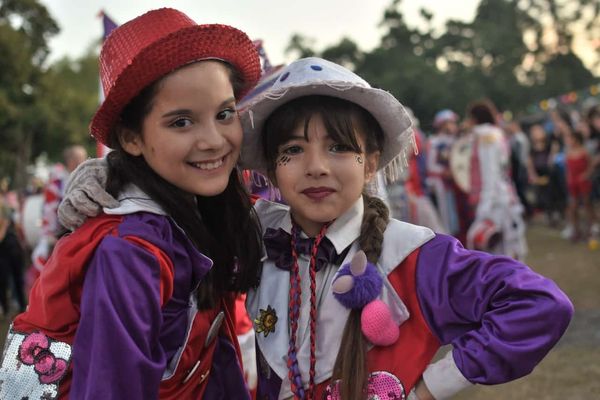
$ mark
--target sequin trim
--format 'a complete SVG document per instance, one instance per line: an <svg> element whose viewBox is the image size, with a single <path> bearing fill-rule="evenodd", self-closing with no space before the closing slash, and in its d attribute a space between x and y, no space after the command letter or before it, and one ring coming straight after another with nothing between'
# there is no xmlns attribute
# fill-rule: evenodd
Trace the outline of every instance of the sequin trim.
<svg viewBox="0 0 600 400"><path fill-rule="evenodd" d="M68 371L72 350L69 344L54 340L39 332L24 334L13 331L11 326L8 333L4 350L2 364L0 368L0 399L29 399L52 400L58 398L59 384Z"/></svg>
<svg viewBox="0 0 600 400"><path fill-rule="evenodd" d="M406 395L404 387L402 383L397 377L390 373L385 371L378 371L370 374L368 382L368 389L367 400L406 400ZM328 386L326 390L326 400L341 400L339 392L339 381L337 381L333 384Z"/></svg>

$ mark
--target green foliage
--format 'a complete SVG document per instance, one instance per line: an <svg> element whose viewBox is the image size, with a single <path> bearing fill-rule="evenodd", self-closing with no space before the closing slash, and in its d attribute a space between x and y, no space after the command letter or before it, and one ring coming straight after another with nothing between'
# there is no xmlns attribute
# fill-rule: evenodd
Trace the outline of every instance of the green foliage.
<svg viewBox="0 0 600 400"><path fill-rule="evenodd" d="M62 150L70 144L82 144L86 146L90 154L94 154L93 148L94 143L88 134L88 125L91 118L98 105L98 92L99 88L98 75L97 56L92 52L80 59L73 61L67 58L61 60L49 68L46 72L40 86L40 90L45 94L38 104L41 130L37 131L32 150L34 157L43 152L47 153L50 160L55 161L61 161Z"/></svg>
<svg viewBox="0 0 600 400"><path fill-rule="evenodd" d="M46 152L52 161L60 161L63 146L72 143L81 143L93 147L87 135L87 124L97 104L98 81L96 56L92 53L77 61L63 60L48 68L44 64L49 52L47 40L58 32L59 28L44 6L36 0L1 0L0 6L0 90L0 176L10 176L16 188L24 187L26 167L41 153Z"/></svg>
<svg viewBox="0 0 600 400"><path fill-rule="evenodd" d="M432 27L433 13L425 9L420 10L421 21L408 25L401 10L401 0L393 0L384 12L380 26L385 30L379 46L368 52L362 52L351 39L347 38L321 52L320 56L351 68L375 86L389 90L411 108L427 130L436 111L448 107L462 114L470 101L488 96L502 109L510 109L518 113L532 103L544 98L589 86L597 80L573 52L573 38L578 27L586 27L582 33L598 40L600 36L600 0L481 0L472 22L448 21L443 32L437 35ZM310 40L300 35L294 35L288 48L303 56L317 54ZM548 41L548 35L556 37L555 43Z"/></svg>

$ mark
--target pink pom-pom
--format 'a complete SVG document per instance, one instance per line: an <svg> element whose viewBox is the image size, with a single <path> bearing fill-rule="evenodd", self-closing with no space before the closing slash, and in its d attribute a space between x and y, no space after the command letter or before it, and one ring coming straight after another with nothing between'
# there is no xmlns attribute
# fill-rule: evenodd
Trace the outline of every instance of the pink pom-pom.
<svg viewBox="0 0 600 400"><path fill-rule="evenodd" d="M371 343L380 346L388 346L396 342L399 336L399 326L394 322L387 304L380 300L376 299L367 304L363 309L361 315L361 328L364 335Z"/></svg>

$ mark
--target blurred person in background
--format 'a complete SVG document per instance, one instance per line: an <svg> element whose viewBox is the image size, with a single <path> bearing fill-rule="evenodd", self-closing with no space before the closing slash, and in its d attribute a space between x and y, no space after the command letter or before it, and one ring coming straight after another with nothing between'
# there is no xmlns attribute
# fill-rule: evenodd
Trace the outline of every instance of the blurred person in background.
<svg viewBox="0 0 600 400"><path fill-rule="evenodd" d="M531 147L528 137L523 131L518 121L513 120L504 124L504 129L508 137L510 148L510 155L511 177L518 196L525 209L525 215L528 219L532 214L532 206L530 205L526 195L529 183L528 180L527 166Z"/></svg>
<svg viewBox="0 0 600 400"><path fill-rule="evenodd" d="M416 152L408 152L408 166L403 169L398 180L394 182L389 182L386 187L388 195L389 208L392 216L397 219L414 224L425 226L437 233L448 233L441 221L437 210L432 202L426 185L427 173L427 139L420 129L420 123L410 108L405 108L413 124Z"/></svg>
<svg viewBox="0 0 600 400"><path fill-rule="evenodd" d="M591 164L589 173L592 184L592 201L596 201L600 200L600 104L596 104L588 109L585 120L587 128L588 128L589 136L586 147L589 151L591 156Z"/></svg>
<svg viewBox="0 0 600 400"><path fill-rule="evenodd" d="M553 225L558 225L563 221L565 212L567 207L567 200L568 196L566 182L565 137L570 136L574 129L572 120L569 114L565 109L558 108L553 110L549 114L552 128L550 132L551 160L549 182L550 195L556 208L552 215L552 219ZM573 233L573 228L568 222L561 232L561 236L566 239L570 238Z"/></svg>
<svg viewBox="0 0 600 400"><path fill-rule="evenodd" d="M451 149L456 139L458 132L458 115L450 109L444 109L435 114L433 123L434 133L429 140L427 151L427 182L440 215L443 229L447 233L454 236L458 236L460 229L460 224L457 209L456 188L450 168L450 157Z"/></svg>
<svg viewBox="0 0 600 400"><path fill-rule="evenodd" d="M38 243L32 252L31 257L34 266L37 271L41 271L50 254L55 243L60 236L62 228L59 223L57 217L57 210L63 195L66 184L70 174L77 166L87 159L87 151L82 145L70 145L63 152L63 156L64 164L58 164L52 167L48 181L43 189L44 201L42 213L42 233Z"/></svg>
<svg viewBox="0 0 600 400"><path fill-rule="evenodd" d="M487 99L474 102L468 107L467 116L471 127L473 144L472 148L470 190L470 201L475 210L475 220L471 225L467 234L467 246L473 249L507 255L517 259L523 259L527 251L525 236L525 227L522 216L523 208L517 196L508 172L509 165L510 149L502 131L497 125L497 119L498 113L493 103Z"/></svg>
<svg viewBox="0 0 600 400"><path fill-rule="evenodd" d="M531 141L531 147L527 163L528 177L529 181L533 187L535 202L533 206L537 209L546 213L548 223L552 225L556 223L554 218L555 212L559 211L556 200L552 195L550 184L551 164L551 146L549 138L543 126L539 124L535 124L530 127L529 133Z"/></svg>
<svg viewBox="0 0 600 400"><path fill-rule="evenodd" d="M8 179L3 179L0 183L0 305L3 317L10 316L11 300L9 296L9 291L12 291L13 296L16 300L20 312L25 311L26 303L23 285L23 251L17 235L14 220L14 214L15 210L8 200Z"/></svg>
<svg viewBox="0 0 600 400"><path fill-rule="evenodd" d="M574 132L565 137L567 186L569 195L568 206L568 210L569 224L572 228L569 240L576 241L591 236L596 237L600 232L600 228L596 222L595 214L591 199L592 183L590 179L591 158L584 146L584 135L580 132ZM583 205L587 213L588 233L583 233L579 221L579 205Z"/></svg>

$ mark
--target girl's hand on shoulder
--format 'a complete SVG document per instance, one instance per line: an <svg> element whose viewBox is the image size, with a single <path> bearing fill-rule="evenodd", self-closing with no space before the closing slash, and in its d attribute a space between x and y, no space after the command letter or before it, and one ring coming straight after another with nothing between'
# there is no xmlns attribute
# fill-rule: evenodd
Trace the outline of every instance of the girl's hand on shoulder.
<svg viewBox="0 0 600 400"><path fill-rule="evenodd" d="M65 189L65 193L62 201L58 209L58 214L59 222L65 227L72 230L82 225L88 217L92 217L97 215L101 212L102 207L113 208L118 206L119 202L106 192L105 188L108 174L108 166L105 159L90 159L81 164L71 175Z"/></svg>

